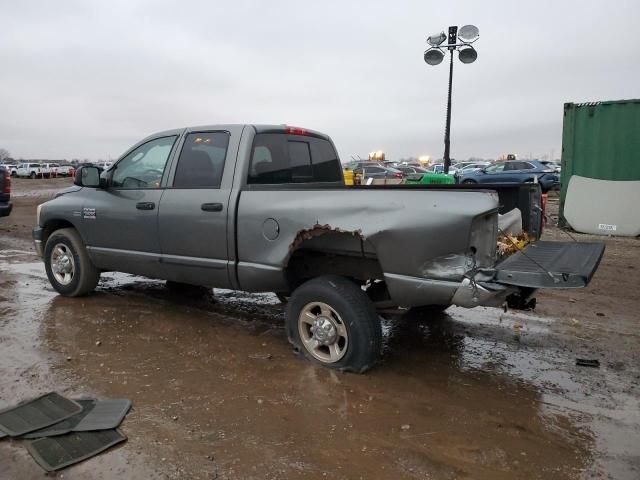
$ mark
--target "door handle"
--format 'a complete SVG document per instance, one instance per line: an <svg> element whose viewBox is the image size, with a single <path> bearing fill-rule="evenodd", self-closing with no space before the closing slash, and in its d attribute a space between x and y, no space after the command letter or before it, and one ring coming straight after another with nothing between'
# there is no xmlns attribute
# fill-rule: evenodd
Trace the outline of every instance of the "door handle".
<svg viewBox="0 0 640 480"><path fill-rule="evenodd" d="M200 206L202 211L211 212L219 212L223 210L223 204L221 203L204 203Z"/></svg>
<svg viewBox="0 0 640 480"><path fill-rule="evenodd" d="M136 204L136 208L139 210L154 210L155 208L155 203L153 202L139 202Z"/></svg>

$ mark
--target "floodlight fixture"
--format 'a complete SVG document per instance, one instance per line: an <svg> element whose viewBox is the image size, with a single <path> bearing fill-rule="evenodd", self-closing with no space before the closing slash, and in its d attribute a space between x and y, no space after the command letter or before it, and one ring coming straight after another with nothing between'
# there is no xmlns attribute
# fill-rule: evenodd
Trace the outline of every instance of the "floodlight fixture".
<svg viewBox="0 0 640 480"><path fill-rule="evenodd" d="M458 30L458 37L462 42L467 43L472 43L476 41L479 37L479 29L474 25L465 25Z"/></svg>
<svg viewBox="0 0 640 480"><path fill-rule="evenodd" d="M474 25L464 25L463 27L451 26L448 27L448 36L443 30L440 34L430 35L427 39L427 43L432 46L424 52L424 61L428 64L434 66L442 63L446 49L450 51L449 82L447 108L446 112L444 160L444 172L448 173L450 165L450 135L451 113L452 84L453 68L453 52L457 50L459 60L466 65L475 62L478 55L476 49L470 45L479 39L479 29ZM446 39L448 43L444 43Z"/></svg>
<svg viewBox="0 0 640 480"><path fill-rule="evenodd" d="M442 62L444 57L444 53L438 47L434 47L425 51L424 56L424 60L427 64L432 65L437 65Z"/></svg>
<svg viewBox="0 0 640 480"><path fill-rule="evenodd" d="M435 47L440 45L445 41L447 37L445 33L443 31L438 34L436 34L432 35L427 38L427 43Z"/></svg>
<svg viewBox="0 0 640 480"><path fill-rule="evenodd" d="M469 64L474 62L477 58L477 52L471 45L467 45L460 48L458 52L459 59L462 63Z"/></svg>

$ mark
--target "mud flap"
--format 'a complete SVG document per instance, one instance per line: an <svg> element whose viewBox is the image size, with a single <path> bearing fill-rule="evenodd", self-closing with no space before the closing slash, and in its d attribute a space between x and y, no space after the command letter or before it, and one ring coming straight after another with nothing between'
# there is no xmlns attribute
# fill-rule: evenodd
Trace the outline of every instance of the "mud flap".
<svg viewBox="0 0 640 480"><path fill-rule="evenodd" d="M599 265L605 248L603 243L539 241L528 246L499 263L496 267L495 281L502 284L536 289L541 288L579 288L587 286Z"/></svg>

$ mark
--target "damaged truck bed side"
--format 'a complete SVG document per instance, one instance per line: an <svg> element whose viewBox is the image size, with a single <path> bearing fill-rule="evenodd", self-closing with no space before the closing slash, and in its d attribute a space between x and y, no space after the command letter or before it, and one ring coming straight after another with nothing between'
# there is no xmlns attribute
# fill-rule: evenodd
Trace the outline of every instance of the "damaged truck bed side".
<svg viewBox="0 0 640 480"><path fill-rule="evenodd" d="M533 240L540 236L542 219L539 185L485 185L480 189L465 185L344 187L340 162L330 138L320 133L288 126L218 125L161 132L138 142L101 176L95 167L83 167L77 171L75 185L39 207L34 239L54 288L63 295L78 296L94 290L102 271L119 271L165 279L175 283L261 292L272 291L289 298L285 317L290 341L310 359L330 367L362 372L374 364L380 353L381 329L375 307L444 308L452 304L470 308L478 305L527 304L537 288L586 287L597 267L605 247L596 243L535 242L505 259L497 258L498 215L519 207L524 228Z"/></svg>

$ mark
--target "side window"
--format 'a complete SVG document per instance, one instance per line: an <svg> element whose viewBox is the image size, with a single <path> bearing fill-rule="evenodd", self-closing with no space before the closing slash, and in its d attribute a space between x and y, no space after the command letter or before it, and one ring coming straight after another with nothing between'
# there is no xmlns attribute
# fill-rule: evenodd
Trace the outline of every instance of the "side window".
<svg viewBox="0 0 640 480"><path fill-rule="evenodd" d="M521 162L521 166L520 169L528 170L526 169L532 169L537 168L531 164L527 162Z"/></svg>
<svg viewBox="0 0 640 480"><path fill-rule="evenodd" d="M219 188L221 183L229 140L229 134L225 132L201 132L187 134L178 162L173 183L173 188Z"/></svg>
<svg viewBox="0 0 640 480"><path fill-rule="evenodd" d="M255 136L247 184L275 184L321 182L342 182L342 170L339 159L331 143L325 139L308 136L276 134L259 134Z"/></svg>
<svg viewBox="0 0 640 480"><path fill-rule="evenodd" d="M250 166L247 183L251 184L279 184L291 182L291 175L285 135L279 134L259 134L255 136Z"/></svg>
<svg viewBox="0 0 640 480"><path fill-rule="evenodd" d="M486 168L486 171L492 173L498 173L503 171L504 169L505 171L505 163L501 163L492 165L491 166Z"/></svg>
<svg viewBox="0 0 640 480"><path fill-rule="evenodd" d="M158 188L170 153L177 136L170 136L152 140L140 146L131 152L116 164L111 182L111 186L117 188L128 188L137 189Z"/></svg>

